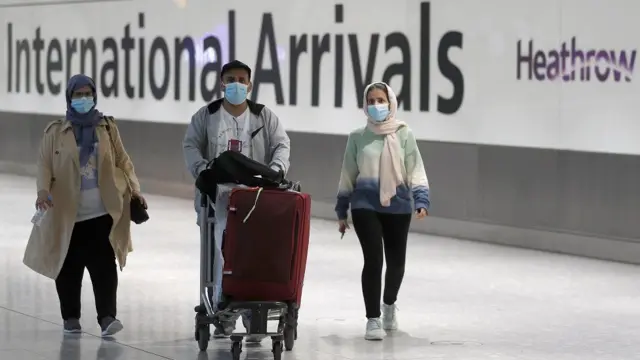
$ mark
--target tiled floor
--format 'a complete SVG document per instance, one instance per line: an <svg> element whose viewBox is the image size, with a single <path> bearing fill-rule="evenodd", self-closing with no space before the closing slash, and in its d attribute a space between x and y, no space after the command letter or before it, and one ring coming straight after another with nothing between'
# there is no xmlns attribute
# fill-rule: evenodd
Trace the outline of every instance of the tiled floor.
<svg viewBox="0 0 640 360"><path fill-rule="evenodd" d="M402 330L382 342L368 343L363 340L364 316L359 284L361 257L357 239L350 233L342 241L336 234L334 222L314 221L304 298L300 321L300 335L294 351L283 356L289 360L410 360L431 359L624 360L640 358L640 267L570 257L420 235L411 235L408 269L399 304ZM20 261L29 231L34 199L34 184L32 179L0 175L0 360L81 360L230 359L229 340L213 340L208 353L200 353L193 338L194 308L198 294L199 242L190 201L149 196L153 220L134 229L136 249L121 277L119 295L120 317L126 326L114 342L99 339L90 284L87 279L83 294L85 334L65 337L61 332L57 300L53 283L29 271ZM246 348L242 359L272 359L269 344L266 340L262 346Z"/></svg>

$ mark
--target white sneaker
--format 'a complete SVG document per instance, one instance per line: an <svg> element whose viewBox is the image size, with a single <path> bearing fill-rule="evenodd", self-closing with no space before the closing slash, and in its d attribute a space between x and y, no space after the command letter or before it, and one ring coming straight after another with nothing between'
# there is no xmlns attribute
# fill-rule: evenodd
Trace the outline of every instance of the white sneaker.
<svg viewBox="0 0 640 360"><path fill-rule="evenodd" d="M365 340L376 341L383 340L386 335L382 328L381 320L378 317L373 319L368 319L365 336Z"/></svg>
<svg viewBox="0 0 640 360"><path fill-rule="evenodd" d="M245 339L247 343L261 343L266 337L266 335L250 335L245 338ZM251 319L249 315L243 315L242 317L242 321L247 333L250 333Z"/></svg>
<svg viewBox="0 0 640 360"><path fill-rule="evenodd" d="M213 339L221 339L226 338L233 334L236 328L236 320L232 318L226 318L221 320L218 326L214 326Z"/></svg>
<svg viewBox="0 0 640 360"><path fill-rule="evenodd" d="M397 312L397 305L389 305L383 304L382 308L383 312L383 319L382 321L383 325L383 329L389 331L394 331L398 329Z"/></svg>
<svg viewBox="0 0 640 360"><path fill-rule="evenodd" d="M225 330L217 327L214 328L213 338L216 339L221 339L226 338L230 335L227 335ZM231 333L234 331L232 330L229 332Z"/></svg>

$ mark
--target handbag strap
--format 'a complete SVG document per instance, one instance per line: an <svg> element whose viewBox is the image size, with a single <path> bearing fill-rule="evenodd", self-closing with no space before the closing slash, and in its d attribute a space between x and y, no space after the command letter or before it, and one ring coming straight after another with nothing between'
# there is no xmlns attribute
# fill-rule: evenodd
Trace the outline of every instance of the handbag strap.
<svg viewBox="0 0 640 360"><path fill-rule="evenodd" d="M115 166L117 166L118 162L118 152L116 151L115 144L111 131L111 128L110 123L114 123L115 126L115 123L113 117L105 116L104 118L106 122L106 128L110 142L111 151L112 151L115 161ZM122 170L129 193L133 193L133 190L128 176L124 170Z"/></svg>

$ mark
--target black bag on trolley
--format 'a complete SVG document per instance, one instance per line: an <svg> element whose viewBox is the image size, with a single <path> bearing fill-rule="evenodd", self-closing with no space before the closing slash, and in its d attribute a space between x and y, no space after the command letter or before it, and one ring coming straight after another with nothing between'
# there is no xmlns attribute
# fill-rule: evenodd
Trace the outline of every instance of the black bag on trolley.
<svg viewBox="0 0 640 360"><path fill-rule="evenodd" d="M210 198L216 198L217 184L236 184L251 187L278 188L287 188L299 191L299 186L288 181L284 177L284 173L282 170L278 171L272 169L268 166L252 159L236 151L229 150L222 153L208 164L207 168L200 173L196 180L196 188Z"/></svg>

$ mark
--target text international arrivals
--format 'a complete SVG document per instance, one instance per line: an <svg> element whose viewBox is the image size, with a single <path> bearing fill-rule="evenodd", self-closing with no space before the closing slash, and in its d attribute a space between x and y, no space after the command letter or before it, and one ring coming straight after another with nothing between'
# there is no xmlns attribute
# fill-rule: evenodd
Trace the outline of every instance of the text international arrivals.
<svg viewBox="0 0 640 360"><path fill-rule="evenodd" d="M79 72L92 76L96 80L101 96L108 98L126 97L130 99L147 97L147 88L154 100L167 99L172 88L173 100L210 101L220 96L220 84L216 80L221 69L221 58L234 59L243 55L236 53L236 16L242 16L232 9L228 14L228 39L220 39L212 34L204 37L201 44L197 44L192 36L177 36L171 42L159 35L149 40L144 34L146 13L139 13L135 30L129 22L124 26L122 38L106 37L100 40L90 36L59 39L54 37L44 41L46 29L37 26L31 38L26 38L20 24L7 23L7 89L9 93L36 92L57 95L63 91L62 78L67 78L79 69L71 69L74 59L80 63ZM275 37L275 15L268 12L262 14L257 52L252 100L258 100L261 87L266 84L274 87L275 102L280 105L297 106L301 101L298 97L298 86L311 86L310 106L320 106L320 89L325 78L321 73L321 62L328 61L334 62L334 108L343 107L345 96L351 96L357 106L361 107L363 87L373 81L374 69L384 66L382 81L388 82L400 76L402 85L398 87L398 101L406 112L413 109L411 89L419 89L419 111L431 111L432 75L430 71L432 58L431 49L435 44L437 67L442 76L451 82L453 90L438 94L436 109L441 114L454 114L461 108L464 96L464 79L462 71L449 57L450 48L463 48L463 34L459 31L448 31L435 40L431 28L432 13L429 1L416 4L416 16L420 16L420 24L411 35L400 32L384 34L372 33L369 39L353 34L334 33L316 34L290 34L288 52L289 84L283 84ZM389 64L377 64L383 36L385 52L401 52L401 62ZM346 22L344 5L336 4L333 28L337 30ZM198 65L196 60L200 50L216 52L211 61ZM352 75L356 90L350 94L344 94L345 76ZM310 56L311 69L299 69L299 60L304 56ZM418 69L412 68L411 57L416 46L420 56ZM188 87L184 90L180 84L183 76L187 77ZM182 73L182 61L188 62L186 74ZM155 68L158 61L162 64L163 72ZM288 99L285 99L285 85L288 85ZM419 86L411 86L412 81L419 81ZM132 71L132 64L136 64L138 71ZM299 74L308 74L309 78L304 78Z"/></svg>

